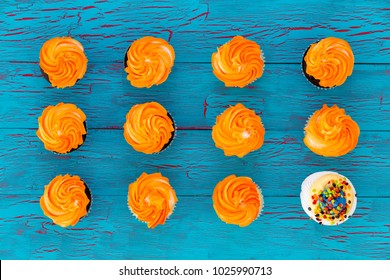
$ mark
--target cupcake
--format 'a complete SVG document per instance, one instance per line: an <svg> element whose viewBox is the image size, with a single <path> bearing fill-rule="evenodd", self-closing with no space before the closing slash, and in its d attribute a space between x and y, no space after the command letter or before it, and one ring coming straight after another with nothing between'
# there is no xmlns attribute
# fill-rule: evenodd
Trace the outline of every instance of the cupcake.
<svg viewBox="0 0 390 280"><path fill-rule="evenodd" d="M328 37L310 45L303 56L302 65L302 69L305 76L314 86L325 89L332 88L342 85L352 73L354 65L354 56L350 45L343 39L332 37Z"/></svg>
<svg viewBox="0 0 390 280"><path fill-rule="evenodd" d="M341 224L350 218L353 214L356 208L357 198L355 190L351 182L344 176L334 172L324 171L311 174L303 182L300 196L302 207L309 217L320 224L327 225L337 225Z"/></svg>
<svg viewBox="0 0 390 280"><path fill-rule="evenodd" d="M134 150L148 154L159 153L166 149L171 143L173 139L175 131L175 127L174 122L171 116L163 106L156 102L149 102L147 103L134 105L130 110L126 116L126 121L124 125L124 137L128 144L132 146Z"/></svg>
<svg viewBox="0 0 390 280"><path fill-rule="evenodd" d="M132 86L139 88L149 88L155 85L159 85L166 81L174 64L175 54L173 47L166 41L164 39L147 36L133 42L131 46L128 49L125 55L124 62L125 71L127 74L127 80L129 80Z"/></svg>
<svg viewBox="0 0 390 280"><path fill-rule="evenodd" d="M215 188L212 196L213 204L216 213L221 220L228 224L234 224L243 227L250 225L261 213L264 203L262 193L255 183L248 177L236 177L236 175L230 175L218 183Z"/></svg>
<svg viewBox="0 0 390 280"><path fill-rule="evenodd" d="M345 111L336 105L329 107L325 104L321 109L315 112L309 119L304 129L305 133L304 140L305 145L314 153L327 157L336 157L344 155L350 152L356 147L360 133L360 130L358 125L350 116L346 115Z"/></svg>
<svg viewBox="0 0 390 280"><path fill-rule="evenodd" d="M76 105L70 103L66 104L62 102L54 106L49 106L45 108L38 120L38 125L37 136L44 144L45 149L60 154L66 154L79 148L84 142L86 138L86 116L81 109L77 108Z"/></svg>
<svg viewBox="0 0 390 280"><path fill-rule="evenodd" d="M53 87L59 88L72 87L78 80L82 79L86 71L88 61L84 52L84 48L80 42L70 37L57 37L49 40L44 43L40 51L40 68L45 79L49 81Z"/></svg>
<svg viewBox="0 0 390 280"><path fill-rule="evenodd" d="M253 151L260 149L264 141L265 130L262 124L261 119L254 111L247 108L239 102L238 104L225 110L221 115L216 118L216 123L212 128L212 137L215 143L215 146L224 151L225 156L236 156L241 158Z"/></svg>
<svg viewBox="0 0 390 280"><path fill-rule="evenodd" d="M72 176L67 174L63 176L61 175L55 177L49 184L45 186L43 195L40 199L40 205L44 214L51 219L56 224L62 227L75 226L79 221L82 218L88 214L91 204L91 192L83 180L81 180L79 176Z"/></svg>
<svg viewBox="0 0 390 280"><path fill-rule="evenodd" d="M216 52L212 54L212 61L213 73L220 81L224 82L226 87L238 87L242 88L253 82L262 76L264 67L264 57L259 45L255 42L247 39L241 36L235 36L232 40L218 48Z"/></svg>
<svg viewBox="0 0 390 280"><path fill-rule="evenodd" d="M138 220L146 223L149 228L154 228L159 225L163 225L171 215L178 200L175 192L169 182L168 178L164 177L161 173L154 173L152 174L142 173L142 175L134 182L129 185L128 192L128 205L130 210Z"/></svg>

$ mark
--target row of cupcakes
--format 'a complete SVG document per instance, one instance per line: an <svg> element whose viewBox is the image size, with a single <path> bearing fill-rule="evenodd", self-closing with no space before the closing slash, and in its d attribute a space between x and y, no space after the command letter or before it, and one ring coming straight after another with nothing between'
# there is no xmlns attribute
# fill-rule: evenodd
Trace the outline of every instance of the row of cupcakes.
<svg viewBox="0 0 390 280"><path fill-rule="evenodd" d="M342 156L353 150L358 143L360 132L358 124L340 108L335 105L331 107L324 105L321 109L314 112L309 118L304 129L304 136L303 141L310 150L319 155L333 157ZM215 124L212 128L212 137L216 147L224 151L225 156L232 156L243 157L249 153L260 149L264 142L265 129L260 116L253 110L246 108L243 104L239 103L226 109L221 115L217 116ZM128 144L132 146L134 150L148 154L160 153L170 145L175 135L176 128L172 117L162 105L156 102L149 102L142 104L136 104L127 113L124 125L124 137ZM76 150L84 143L87 133L86 116L82 110L72 103L60 103L54 106L46 106L38 120L38 126L37 135L46 149L59 154L65 154Z"/></svg>
<svg viewBox="0 0 390 280"><path fill-rule="evenodd" d="M301 197L301 205L310 218L320 224L327 225L337 225L341 224L350 218L356 209L357 199L355 190L351 182L345 177L337 173L328 171L314 173L306 178L302 184ZM248 226L258 218L264 206L264 200L261 190L250 177L231 175L225 178L215 186L212 196L213 206L217 215L223 222L244 227ZM128 206L131 212L137 219L147 224L148 228L154 228L165 223L167 219L171 216L178 201L175 190L171 185L168 178L159 173L142 173L135 182L128 185ZM92 203L92 197L91 192L86 183L78 176L73 176L66 174L57 176L44 188L44 192L40 200L40 205L44 214L56 224L62 227L75 226L81 219L87 215Z"/></svg>
<svg viewBox="0 0 390 280"><path fill-rule="evenodd" d="M343 39L332 37L328 37L311 44L304 54L302 61L302 70L306 78L316 87L327 89L342 85L353 72L354 56L350 45ZM173 47L163 39L150 36L146 36L134 41L127 50L124 59L124 69L127 74L127 78L134 87L141 88L147 88L161 84L166 81L174 65L175 55ZM240 36L236 36L218 48L216 52L212 54L211 61L214 75L228 87L238 87L242 88L252 83L263 75L265 60L260 45L253 41ZM70 37L55 37L45 42L40 51L40 67L43 75L54 87L60 88L71 87L86 74L88 60L81 43Z"/></svg>

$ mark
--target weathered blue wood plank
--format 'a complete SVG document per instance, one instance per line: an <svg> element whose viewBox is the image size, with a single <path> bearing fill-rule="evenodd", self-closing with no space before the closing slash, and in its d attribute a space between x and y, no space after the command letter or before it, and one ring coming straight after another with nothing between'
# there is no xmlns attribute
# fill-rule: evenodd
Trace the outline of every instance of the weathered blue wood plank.
<svg viewBox="0 0 390 280"><path fill-rule="evenodd" d="M227 88L213 75L211 64L177 64L167 81L162 85L148 89L137 89L131 86L127 80L121 64L91 64L85 77L73 88L62 90L52 88L47 81L42 78L37 64L0 63L0 73L4 79L0 81L0 128L35 128L44 107L62 102L73 102L85 111L89 128L105 128L122 127L128 110L135 104L151 101L158 101L169 110L179 128L209 128L215 123L215 119L226 107L240 102L261 114L266 130L302 130L308 117L325 103L330 105L337 104L346 110L360 126L361 130L388 130L390 126L390 65L356 65L353 74L342 87L331 90L320 90L313 87L303 76L299 65L268 65L262 78L245 89Z"/></svg>
<svg viewBox="0 0 390 280"><path fill-rule="evenodd" d="M153 230L147 228L145 224L138 222L131 214L126 204L127 199L125 193L114 196L94 196L90 214L73 228L63 229L51 223L41 212L38 196L0 196L0 200L8 203L0 203L0 238L1 242L0 259L390 259L390 198L359 198L358 206L354 216L341 226L329 227L321 226L309 219L301 208L298 197L290 198L265 197L264 213L253 223L245 228L225 224L219 220L212 207L211 196L197 197L186 197L180 196L174 213L164 226L160 226Z"/></svg>
<svg viewBox="0 0 390 280"><path fill-rule="evenodd" d="M97 0L83 1L83 5L68 1L7 1L0 2L0 259L301 259L390 259L390 178L388 172L390 165L390 67L390 5L384 1L289 1L252 1L250 6L239 1L155 1L151 4L144 1L118 1L113 3ZM353 218L339 227L323 227L309 220L301 208L299 200L300 184L307 175L319 170L335 170L347 176L355 184L359 197L358 207ZM339 104L358 122L362 130L358 146L352 153L340 158L324 158L311 153L302 142L304 124L309 115L324 104ZM299 64L304 51L310 43L327 35L345 38L352 45L356 62L354 73L342 87L327 91L314 89L302 76ZM123 138L121 129L127 112L133 104L152 100L162 103L173 116L179 129L171 148L159 155L144 155L133 151ZM176 63L167 83L150 89L135 89L129 85L122 68L123 53L132 41L147 34L168 39L176 51ZM262 149L241 159L225 156L213 145L210 129L218 115L228 106L240 102L260 113L267 131ZM79 174L93 190L93 204L90 215L72 229L63 229L54 225L43 215L38 202L44 185L59 173ZM266 70L262 78L244 90L227 88L213 76L210 61L212 51L235 35L242 35L258 42L266 55ZM243 229L221 223L212 209L211 194L216 182L233 173L252 177L261 186L265 199L264 215L249 227ZM165 226L150 231L131 215L126 204L127 186L142 172L161 172L169 178L180 199L174 214ZM77 151L67 156L56 155L46 151L36 136L37 119L44 107L61 101L75 103L86 112L89 130L86 143ZM38 65L40 46L50 37L71 35L83 43L89 60L88 73L74 88L63 90L52 89L41 76Z"/></svg>
<svg viewBox="0 0 390 280"><path fill-rule="evenodd" d="M355 150L351 153L339 158L325 158L312 153L303 143L303 131L285 132L266 132L264 145L261 149L246 156L242 159L235 157L225 157L222 151L215 147L211 137L211 131L178 131L170 147L159 155L147 155L134 151L126 142L123 136L123 130L89 130L84 146L66 156L57 155L43 149L43 145L35 134L36 130L16 129L2 129L0 133L0 162L0 194L42 194L43 186L60 173L78 174L84 179L96 195L120 195L125 193L129 184L135 180L142 172L161 172L168 177L179 195L210 195L218 182L230 174L249 176L261 187L266 196L299 196L301 184L305 177L314 172L325 170L335 170L348 177L354 184L360 196L390 197L390 179L387 175L390 168L390 132L362 132L359 143Z"/></svg>
<svg viewBox="0 0 390 280"><path fill-rule="evenodd" d="M146 35L154 35L170 40L177 53L177 61L186 62L208 62L215 49L234 35L243 35L258 42L262 47L269 62L300 62L303 54L308 45L322 37L334 36L344 38L350 42L358 63L390 63L390 52L389 3L383 0L371 1L296 1L286 0L274 2L270 1L252 1L250 5L242 4L238 1L200 1L196 0L184 1L125 1L111 2L91 0L81 2L63 1L54 2L40 1L31 2L5 1L0 2L1 16L0 22L2 27L0 41L1 46L0 60L8 62L8 57L20 61L34 61L38 59L39 50L44 41L54 36L65 36L70 35L81 41L85 47L87 55L91 62L101 61L122 61L124 52L132 41Z"/></svg>

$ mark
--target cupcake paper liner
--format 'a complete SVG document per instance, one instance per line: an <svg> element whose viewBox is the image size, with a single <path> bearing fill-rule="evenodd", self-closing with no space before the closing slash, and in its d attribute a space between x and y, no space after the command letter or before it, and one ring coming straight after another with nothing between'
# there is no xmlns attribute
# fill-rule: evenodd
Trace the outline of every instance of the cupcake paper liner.
<svg viewBox="0 0 390 280"><path fill-rule="evenodd" d="M167 112L168 117L172 120L173 124L174 132L173 130L172 135L170 139L163 147L160 152L154 153L155 154L159 154L165 151L169 148L176 137L177 129L177 127L175 121L170 113L167 110L168 114Z"/></svg>
<svg viewBox="0 0 390 280"><path fill-rule="evenodd" d="M256 186L259 192L260 201L260 205L259 212L257 216L253 221L252 223L258 219L261 215L264 207L264 197L262 193L261 189L256 183Z"/></svg>
<svg viewBox="0 0 390 280"><path fill-rule="evenodd" d="M306 132L305 128L306 128L310 120L313 116L315 112L313 112L306 120L303 130L304 137L306 136ZM310 150L308 147L307 148ZM302 140L303 142L303 139Z"/></svg>
<svg viewBox="0 0 390 280"><path fill-rule="evenodd" d="M318 223L320 222L316 220L315 214L308 209L311 204L311 194L310 190L313 183L322 176L330 174L334 174L345 178L349 185L352 187L355 194L356 195L356 191L352 183L349 179L342 175L338 173L330 171L323 171L321 172L317 172L310 175L302 182L300 197L302 207L306 214L313 220ZM351 209L349 210L347 218L335 224L331 224L328 220L322 218L321 223L324 225L330 226L339 225L343 223L349 219L353 214L356 208L357 202L357 198L356 196L351 206Z"/></svg>
<svg viewBox="0 0 390 280"><path fill-rule="evenodd" d="M131 44L130 44L125 53L124 58L124 70L127 66L127 63L128 59L127 54L131 46Z"/></svg>
<svg viewBox="0 0 390 280"><path fill-rule="evenodd" d="M89 215L90 211L91 211L93 198L91 190L84 180L80 178L83 183L84 183L85 187L86 187L85 192L90 201L88 205L87 206L87 212L84 216L79 219L79 222L81 222L81 220L85 218ZM77 222L76 226L78 224ZM71 176L73 176L72 174Z"/></svg>

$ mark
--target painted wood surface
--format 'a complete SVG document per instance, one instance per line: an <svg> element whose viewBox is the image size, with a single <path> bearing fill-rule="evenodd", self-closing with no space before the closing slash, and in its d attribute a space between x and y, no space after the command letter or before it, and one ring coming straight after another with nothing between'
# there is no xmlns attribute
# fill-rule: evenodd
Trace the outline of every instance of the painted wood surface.
<svg viewBox="0 0 390 280"><path fill-rule="evenodd" d="M0 1L0 259L390 259L390 78L390 3L386 1L294 1L251 1L250 6L244 1L136 1L70 1L64 0L50 3L46 1ZM310 221L300 206L299 194L301 181L311 173L322 170L334 170L348 177L355 185L358 195L358 205L354 217L338 227L325 227ZM308 117L324 104L337 104L356 120L362 130L358 145L352 153L339 158L324 158L311 153L302 142L304 125ZM300 70L302 55L309 44L328 35L346 39L351 45L355 55L354 73L343 86L332 90L317 90L306 81ZM125 50L132 41L147 34L168 39L176 50L176 63L168 80L162 85L149 89L135 89L127 82L121 63ZM160 155L146 155L135 152L124 140L122 128L126 114L132 105L153 100L160 102L174 117L178 130L171 146ZM243 158L227 157L213 145L210 130L217 116L227 107L240 101L261 115L266 131L264 147ZM213 76L210 61L212 51L235 35L243 35L259 43L266 56L266 69L262 78L245 89L227 88ZM75 227L63 229L53 224L41 211L38 203L44 187L54 176L65 173L80 175L92 189L93 203L90 213ZM213 210L211 196L215 184L226 176L233 174L251 176L263 191L265 203L263 214L250 227L242 228L222 223ZM37 119L45 107L62 101L76 103L87 115L88 135L85 144L78 150L66 156L56 155L45 150L36 135ZM127 207L127 187L143 172L161 172L169 178L178 195L179 201L174 213L165 225L151 230L134 218ZM42 78L38 64L40 46L50 37L71 35L84 44L89 62L86 75L76 86L63 90L54 89Z"/></svg>
<svg viewBox="0 0 390 280"><path fill-rule="evenodd" d="M335 170L348 177L356 188L359 196L376 197L390 197L390 189L385 185L389 182L386 174L390 168L390 132L363 132L358 147L351 153L338 159L321 157L311 152L302 142L303 132L297 131L287 133L276 131L266 132L264 144L260 150L253 152L241 159L234 157L225 157L222 151L214 146L210 131L179 130L169 148L158 155L146 155L135 151L128 145L123 136L123 130L90 130L85 143L77 150L68 155L58 155L44 150L43 144L36 136L36 130L3 129L0 138L8 149L4 150L2 161L6 163L4 169L0 170L0 178L2 178L1 192L6 195L19 194L42 194L42 187L58 174L65 173L80 175L97 195L126 195L128 185L135 180L144 171L150 173L159 171L167 176L179 195L202 195L211 196L215 185L225 177L232 174L251 177L262 189L265 195L282 197L299 196L301 182L311 173L323 170ZM22 169L16 162L22 162L26 169ZM378 174L378 176L368 176L368 174Z"/></svg>
<svg viewBox="0 0 390 280"><path fill-rule="evenodd" d="M288 0L274 1L227 1L223 0L151 1L104 1L97 0L75 1L21 1L5 0L0 4L3 16L1 22L3 35L0 41L2 48L2 61L13 60L35 62L38 58L39 51L43 41L52 37L54 33L58 35L71 35L84 43L88 58L93 61L123 61L123 55L130 42L146 35L153 35L165 38L171 42L177 53L177 62L209 62L216 47L224 43L233 36L240 34L256 41L262 46L268 62L283 63L300 62L303 53L310 43L331 35L346 38L351 44L358 63L390 63L389 10L389 2L381 0L361 1L314 1L308 0L294 1Z"/></svg>
<svg viewBox="0 0 390 280"><path fill-rule="evenodd" d="M390 206L387 199L375 198L359 198L359 205L354 216L345 223L337 227L320 226L307 218L306 214L301 210L299 197L266 197L264 214L248 227L242 228L222 223L213 210L210 196L180 196L175 212L163 227L158 227L154 230L147 229L146 225L135 220L126 206L126 195L94 196L90 214L75 227L64 229L54 225L42 215L39 205L39 196L6 196L8 203L0 206L2 216L0 237L2 241L0 252L2 258L23 259L287 259L388 259L390 247L389 242L389 232L390 226L388 216Z"/></svg>

